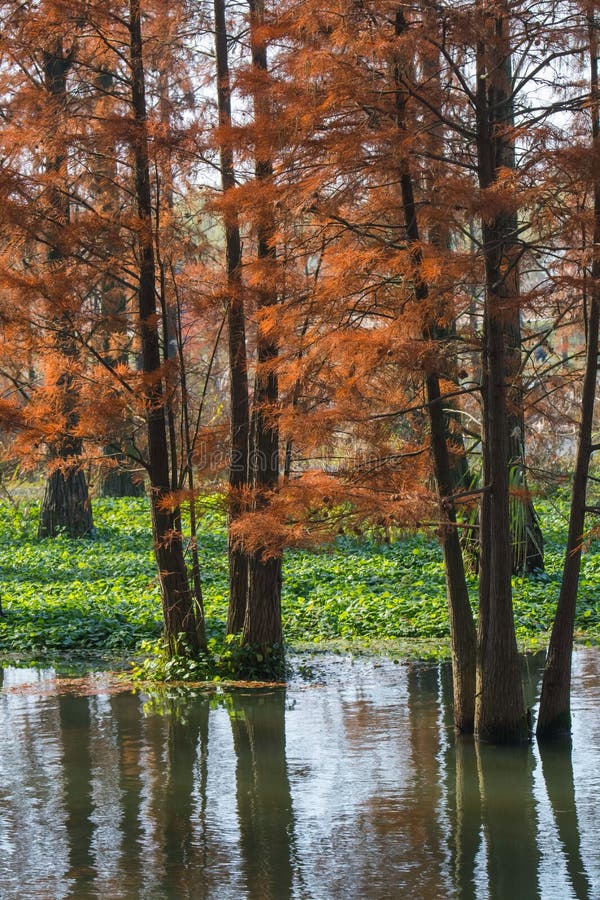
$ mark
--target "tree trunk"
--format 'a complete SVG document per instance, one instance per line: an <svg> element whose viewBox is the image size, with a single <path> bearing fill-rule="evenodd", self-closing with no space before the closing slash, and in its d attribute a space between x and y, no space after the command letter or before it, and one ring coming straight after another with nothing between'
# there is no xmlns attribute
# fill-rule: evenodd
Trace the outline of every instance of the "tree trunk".
<svg viewBox="0 0 600 900"><path fill-rule="evenodd" d="M74 435L79 419L77 411L77 393L68 365L77 358L78 349L72 335L68 312L52 310L52 317L56 336L54 342L56 353L64 359L64 372L57 380L56 387L60 394L61 412L65 420L65 432L50 448L53 461L57 465L48 477L41 506L38 533L40 537L54 537L63 530L71 537L82 537L93 530L92 513L85 472L81 467L82 441ZM63 51L62 38L56 38L51 49L43 53L44 85L50 101L59 111L65 108L67 99L67 73L71 64L71 57ZM63 258L62 231L69 224L70 208L67 190L51 184L49 191L50 204L55 223L52 246L48 253L48 263L58 265ZM66 151L46 160L45 168L49 176L65 178Z"/></svg>
<svg viewBox="0 0 600 900"><path fill-rule="evenodd" d="M102 341L101 353L103 360L111 368L119 364L127 364L129 347L127 298L125 290L112 273L110 259L99 285ZM115 434L114 440L107 442L102 454L110 461L110 465L101 467L99 493L105 497L141 497L145 493L143 479L134 477L128 452L127 422L125 422L121 434ZM95 158L92 187L94 197L104 218L109 222L117 216L119 204L119 192L117 184L117 164L115 143L113 139L106 151ZM114 95L114 74L107 68L102 68L94 79L94 85L97 97L94 107L94 115L105 122L114 114L116 99Z"/></svg>
<svg viewBox="0 0 600 900"><path fill-rule="evenodd" d="M135 187L140 225L138 232L140 270L138 299L142 354L142 369L145 374L145 396L148 451L148 466L155 551L161 588L165 632L171 652L195 653L206 648L206 640L203 611L195 602L189 585L181 534L175 527L179 512L178 506L165 508L163 500L170 492L169 458L166 425L155 285L156 272L152 231L152 212L146 119L145 86L139 0L130 0L130 34L132 103L135 125L134 140Z"/></svg>
<svg viewBox="0 0 600 900"><path fill-rule="evenodd" d="M479 620L475 730L480 740L496 743L519 743L528 739L528 726L523 694L512 607L512 553L509 504L509 471L506 320L514 317L516 300L506 275L514 261L514 242L513 215L509 208L507 213L500 212L483 221L482 236L485 271L484 326L482 356L483 445L484 451L484 498L481 509L480 613ZM477 50L477 127L478 171L480 187L483 192L495 183L499 168L504 164L506 116L503 111L509 91L504 64L508 55L507 20L504 12L488 13L482 12L483 35Z"/></svg>
<svg viewBox="0 0 600 900"><path fill-rule="evenodd" d="M505 346L507 351L508 403L506 427L509 451L508 455L512 552L512 569L514 575L544 569L544 542L541 528L528 487L525 453L525 428L521 371L522 360L520 314L517 308L511 317L512 321L505 322ZM519 288L517 276L513 293L514 299L518 298ZM518 224L515 216L513 234L517 231ZM514 263L513 275L518 272Z"/></svg>
<svg viewBox="0 0 600 900"><path fill-rule="evenodd" d="M512 570L515 575L544 568L543 536L528 488L525 463L525 425L523 401L521 316L519 299L520 285L518 254L518 218L517 211L513 208L501 217L505 256L502 274L504 296L510 301L504 304L502 312L507 389L506 429L507 433L512 547ZM489 108L494 122L497 158L496 165L508 169L515 169L515 151L514 140L510 131L514 126L514 105L512 97L512 56L510 44L508 13L505 8L497 18L496 44L498 52L493 62L498 80L494 93L494 106Z"/></svg>
<svg viewBox="0 0 600 900"><path fill-rule="evenodd" d="M572 494L568 534L561 589L551 635L543 680L537 726L537 738L545 738L571 732L570 697L572 649L586 507L586 496L590 458L593 451L592 444L593 417L597 384L600 316L600 179L595 166L593 253L587 326L587 344L585 370L581 404L582 408ZM593 150L594 160L600 159L600 94L598 80L598 51L597 26L592 12L589 19L591 74L591 99Z"/></svg>
<svg viewBox="0 0 600 900"><path fill-rule="evenodd" d="M450 455L448 449L448 423L444 414L439 370L426 372L425 382L431 437L431 453L443 520L441 539L445 566L452 655L454 706L454 722L458 731L471 733L474 726L476 643L476 632L468 595L462 552L457 528L455 507L453 499L453 481ZM400 183L405 227L412 260L415 267L415 298L424 306L431 302L429 288L422 276L422 254L419 248L420 238L412 178L408 160L405 156L401 161ZM395 68L397 124L401 133L406 130L406 108L405 93L401 88L399 61ZM437 337L434 318L426 313L423 337L427 342ZM403 34L407 28L403 13L399 8L396 15L396 34Z"/></svg>
<svg viewBox="0 0 600 900"><path fill-rule="evenodd" d="M498 269L488 273L488 295L485 302L483 364L487 371L487 377L482 385L483 401L483 440L487 448L484 475L485 500L481 509L480 611L479 624L475 730L479 739L495 743L518 743L527 739L528 734L513 616L511 580L512 569L506 429L506 395L503 328L498 309L501 298L493 293L492 285L498 284ZM495 247L494 239L489 233L484 239L487 247Z"/></svg>
<svg viewBox="0 0 600 900"><path fill-rule="evenodd" d="M63 530L71 537L81 537L90 533L93 527L91 508L85 473L80 467L71 466L65 470L57 468L47 479L41 508L38 533L40 537L54 537Z"/></svg>
<svg viewBox="0 0 600 900"><path fill-rule="evenodd" d="M428 53L423 53L419 61L423 71L423 78L433 109L424 108L422 112L426 126L428 140L426 147L433 157L440 160L444 158L446 127L438 115L443 108L443 96L441 82L442 61L440 53L434 52L433 46L428 46ZM446 437L453 488L457 492L468 491L472 486L472 478L466 453L460 405L454 398L446 398L443 402ZM439 250L442 257L451 250L451 231L449 222L434 222L427 230L427 238L430 246ZM422 12L428 30L438 41L442 36L437 10L426 0L422 0ZM424 190L433 208L439 209L439 184L433 174L426 172L424 176ZM446 326L435 325L436 340L450 342L456 338L456 322L453 308L450 324ZM448 370L457 362L453 352ZM445 317L446 309L442 307L441 314Z"/></svg>
<svg viewBox="0 0 600 900"><path fill-rule="evenodd" d="M255 381L251 439L251 475L254 494L253 506L256 511L268 508L271 493L277 489L279 477L279 433L276 415L278 399L278 379L273 367L278 355L277 343L260 318L257 330L257 367ZM241 643L263 649L281 641L281 556L268 556L268 548L260 548L248 558L248 592ZM263 286L258 291L258 312L278 302L277 289L272 284L276 257L275 242L275 226L270 202L265 202L259 216L257 231L257 255L264 272ZM256 74L264 79L267 68L266 45L260 31L264 21L264 0L249 0L253 67ZM256 124L260 128L269 129L269 104L264 94L265 87L259 82L255 87L254 99ZM255 170L258 189L272 180L273 168L269 153L258 149Z"/></svg>
<svg viewBox="0 0 600 900"><path fill-rule="evenodd" d="M243 547L232 538L231 527L246 508L245 490L248 486L249 470L249 402L244 305L241 278L242 251L238 217L235 210L227 207L224 214L227 278L227 302L231 421L231 455L229 469L229 527L228 544L230 596L227 623L227 634L236 633L242 630L245 616L248 588L248 558ZM231 96L224 0L214 0L217 89L220 127L225 130L231 126ZM235 174L231 145L224 132L220 142L220 164L223 195L235 187Z"/></svg>
<svg viewBox="0 0 600 900"><path fill-rule="evenodd" d="M143 478L136 478L128 468L129 462L119 444L108 444L103 451L105 457L114 461L115 465L104 472L101 482L100 492L103 497L123 498L130 497L142 497L145 493Z"/></svg>

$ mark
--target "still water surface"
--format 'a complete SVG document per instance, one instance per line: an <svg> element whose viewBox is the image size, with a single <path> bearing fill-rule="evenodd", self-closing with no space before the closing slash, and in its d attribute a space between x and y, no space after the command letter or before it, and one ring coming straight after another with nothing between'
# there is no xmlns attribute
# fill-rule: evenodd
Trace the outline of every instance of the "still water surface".
<svg viewBox="0 0 600 900"><path fill-rule="evenodd" d="M573 742L545 748L496 749L453 738L449 706L449 672L446 666L332 658L315 662L312 683L293 683L287 690L239 691L231 694L159 701L114 688L105 675L86 682L56 683L54 671L4 670L0 695L0 897L4 900L35 898L211 898L241 900L408 898L497 898L501 900L600 898L600 652L580 649L575 656ZM536 694L540 657L528 661L525 672L529 703Z"/></svg>

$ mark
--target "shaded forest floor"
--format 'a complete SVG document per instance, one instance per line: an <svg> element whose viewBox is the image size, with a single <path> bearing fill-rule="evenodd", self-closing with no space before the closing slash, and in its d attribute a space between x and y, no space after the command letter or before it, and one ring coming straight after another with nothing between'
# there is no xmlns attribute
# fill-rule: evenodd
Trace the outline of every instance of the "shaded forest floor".
<svg viewBox="0 0 600 900"><path fill-rule="evenodd" d="M85 654L103 658L129 657L139 650L141 642L160 635L160 600L154 572L147 501L143 499L94 500L95 537L77 541L64 538L39 540L36 535L39 504L31 500L0 504L0 587L4 616L0 621L0 658L27 661ZM446 653L448 629L443 568L440 550L434 537L412 533L387 544L370 537L344 537L318 551L289 551L285 557L283 611L286 640L294 647L353 648L429 657ZM546 543L546 572L514 580L515 616L519 641L529 649L540 645L551 623L559 588L566 532L567 505L556 500L537 501ZM199 544L209 635L217 636L223 629L227 602L227 570L225 518L217 497L207 501L202 518ZM577 618L578 637L596 642L600 639L600 542L592 541L584 554ZM476 578L469 579L473 603L476 597Z"/></svg>

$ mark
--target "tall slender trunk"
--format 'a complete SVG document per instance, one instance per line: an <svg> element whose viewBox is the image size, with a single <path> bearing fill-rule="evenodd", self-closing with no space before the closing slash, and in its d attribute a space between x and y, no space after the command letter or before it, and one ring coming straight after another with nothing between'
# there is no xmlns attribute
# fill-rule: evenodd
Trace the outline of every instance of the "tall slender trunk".
<svg viewBox="0 0 600 900"><path fill-rule="evenodd" d="M50 448L54 467L47 479L40 511L38 533L40 537L54 537L63 529L71 537L85 536L93 529L91 505L85 473L81 465L83 442L76 434L79 417L77 410L78 394L69 368L78 355L78 347L72 336L72 325L67 311L60 312L52 311L55 351L64 361L64 370L55 384L60 395L61 412L65 420L65 432ZM55 106L58 116L65 110L67 98L67 73L71 64L70 56L64 52L62 38L55 38L52 47L43 53L44 86L51 104ZM55 223L47 264L59 266L64 257L63 234L69 223L70 207L67 187L52 184L50 188L50 208ZM46 160L46 171L52 177L66 178L66 150Z"/></svg>
<svg viewBox="0 0 600 900"><path fill-rule="evenodd" d="M594 165L594 215L593 254L588 305L586 362L581 401L581 415L566 548L562 582L546 660L537 725L537 738L544 738L571 731L570 698L572 650L586 508L586 497L590 458L593 451L592 439L593 417L597 384L600 316L600 178ZM600 96L598 72L598 25L592 10L589 15L592 134L594 161L600 159Z"/></svg>
<svg viewBox="0 0 600 900"><path fill-rule="evenodd" d="M193 461L193 454L195 442L195 433L191 432L189 394L187 380L186 361L184 357L184 345L181 309L181 302L177 289L174 273L172 273L175 290L176 332L177 353L179 361L181 389L182 443L186 461L183 467L183 478L187 478L187 483L189 494L190 549L192 561L191 572L194 595L197 606L204 617L204 605L198 545L198 534L196 504L196 492ZM206 378L208 379L212 370L212 362L216 353L219 338L218 334Z"/></svg>
<svg viewBox="0 0 600 900"><path fill-rule="evenodd" d="M197 532L196 492L193 462L195 439L190 423L190 397L188 389L187 364L183 331L181 299L178 290L174 264L170 254L165 258L162 252L160 217L162 203L172 217L175 205L174 192L174 174L171 149L168 144L161 155L160 170L156 175L157 193L154 240L159 271L160 289L159 293L162 324L163 358L171 376L167 384L166 411L171 468L171 484L174 491L181 490L186 480L189 493L188 507L189 515L189 549L191 557L191 578L197 614L204 618L204 606ZM169 69L168 58L159 74L158 83L160 122L167 134L171 131L172 106L170 92ZM182 515L180 507L176 513L174 523L177 530L182 531ZM218 335L206 378L210 377L218 340ZM178 442L176 412L179 407L180 431ZM173 296L169 297L167 275L169 273ZM200 425L203 399L200 405L196 430ZM169 360L177 360L177 368L169 364Z"/></svg>
<svg viewBox="0 0 600 900"><path fill-rule="evenodd" d="M455 507L453 499L453 476L447 438L447 423L444 413L439 371L435 369L426 373L425 382L431 437L431 452L440 503L440 509L444 522L441 539L445 566L452 653L454 705L453 709L455 726L461 732L472 732L474 726L476 634L472 611L470 606L461 547L457 528ZM425 307L431 302L429 287L422 274L422 256L419 230L412 178L408 159L404 154L400 163L400 178L402 203L407 240L415 269L414 286L416 300ZM400 85L399 62L395 66L397 122L401 137L406 128L406 96ZM428 341L438 338L434 317L425 312L423 338ZM396 16L396 35L406 33L407 26L402 10L398 9Z"/></svg>
<svg viewBox="0 0 600 900"><path fill-rule="evenodd" d="M229 473L229 527L228 546L229 568L229 604L226 633L236 633L242 630L245 616L248 587L248 558L243 548L231 536L231 527L246 507L245 490L248 486L249 472L249 440L250 426L245 317L241 278L242 252L239 224L236 210L227 206L224 215L227 279L227 303L230 391L231 443ZM231 94L225 13L225 0L214 0L215 36L219 122L223 132L220 142L220 162L222 189L224 196L235 187L235 175L232 149L225 130L231 126Z"/></svg>
<svg viewBox="0 0 600 900"><path fill-rule="evenodd" d="M520 282L517 235L518 235L518 213L514 210L504 217L503 230L506 257L503 276L505 296L512 300L503 309L503 319L507 385L506 432L507 430L513 573L519 574L544 568L543 536L528 488L525 454L525 426L522 369L522 334L519 298ZM497 95L493 112L497 132L498 164L508 169L515 169L515 144L510 130L514 127L514 103L512 97L512 55L510 43L508 12L502 14L502 34L497 35L502 44L501 55L497 60L499 82L502 86Z"/></svg>
<svg viewBox="0 0 600 900"><path fill-rule="evenodd" d="M109 259L100 283L100 306L102 341L101 352L104 360L111 368L120 364L128 365L129 352L127 295L123 287L113 275ZM134 453L128 435L133 429L129 416L124 423L120 434L115 434L103 449L103 456L110 461L110 466L102 468L100 480L100 494L105 497L132 497L143 496L145 492L143 479L134 475L131 470L131 459L127 456ZM119 192L117 181L117 163L115 141L111 139L109 147L95 156L92 189L94 198L105 221L109 221L118 214ZM114 112L115 101L114 90L115 75L110 69L102 67L93 82L97 96L93 114L106 122Z"/></svg>
<svg viewBox="0 0 600 900"><path fill-rule="evenodd" d="M178 343L177 314L175 306L170 300L167 290L167 261L162 255L160 219L162 205L172 215L174 202L172 160L168 144L163 153L160 165L160 175L156 172L156 202L154 244L159 286L158 295L162 329L162 356L165 367L165 408L169 449L171 480L171 488L174 492L181 488L180 467L180 450L177 433L176 412L178 388L177 375L181 377L184 364L183 354L178 354ZM165 64L167 68L159 73L158 83L160 122L167 134L171 128L171 108L168 63L168 56ZM178 530L182 531L181 509L178 508L175 525ZM178 359L180 371L168 363L173 359Z"/></svg>
<svg viewBox="0 0 600 900"><path fill-rule="evenodd" d="M279 432L276 415L276 406L278 402L278 379L273 367L278 355L278 343L260 317L257 332L257 362L251 430L251 476L254 495L253 505L256 510L267 509L273 491L277 490L279 478ZM248 557L248 594L242 636L243 644L264 648L280 642L282 637L281 620L281 556L267 555L267 548L260 548ZM267 49L261 31L264 21L264 0L249 0L252 55L253 66L257 79L254 96L255 122L262 139L266 130L271 128L269 104L263 83L267 72ZM258 313L278 302L277 288L273 284L276 257L275 240L275 226L271 204L265 200L260 211L257 229L257 257L263 269L263 285L258 292ZM257 146L255 171L258 189L272 180L273 168L267 139L267 149Z"/></svg>
<svg viewBox="0 0 600 900"><path fill-rule="evenodd" d="M427 85L433 109L423 109L423 115L428 138L427 147L434 159L443 159L446 148L445 138L446 127L439 117L439 113L443 108L443 95L441 83L441 54L433 52L433 47L429 47L420 60L423 72L423 80ZM452 481L455 492L464 491L471 487L471 475L466 451L459 403L454 398L446 398L443 410ZM427 236L430 246L439 250L442 257L451 250L451 223L438 221L429 226ZM427 0L422 0L423 15L427 25L428 32L438 39L442 37L438 14ZM439 179L426 172L424 179L424 188L429 202L439 212ZM436 339L450 343L456 336L456 325L453 308L449 325L436 325ZM448 370L456 364L456 353L451 353ZM446 302L441 310L442 317L447 318Z"/></svg>
<svg viewBox="0 0 600 900"><path fill-rule="evenodd" d="M514 317L518 303L506 274L514 263L514 218L509 206L506 212L496 212L482 222L482 238L485 269L484 328L482 354L482 371L484 492L481 511L480 611L479 620L475 730L479 739L495 743L520 743L528 738L528 729L514 625L511 582L512 560L509 502L509 472L507 366L506 320ZM504 64L508 53L507 17L503 9L493 14L483 10L481 16L483 33L477 49L477 139L479 184L482 192L494 185L505 159L506 106L510 92Z"/></svg>
<svg viewBox="0 0 600 900"><path fill-rule="evenodd" d="M170 491L169 463L155 285L156 272L152 228L152 213L146 116L145 85L139 0L129 0L132 104L134 121L134 148L135 185L139 222L138 235L139 269L139 324L141 336L142 366L145 376L145 394L151 504L155 551L160 580L165 631L171 652L195 653L207 646L202 610L197 607L189 586L181 534L175 527L178 509L165 508L163 501Z"/></svg>

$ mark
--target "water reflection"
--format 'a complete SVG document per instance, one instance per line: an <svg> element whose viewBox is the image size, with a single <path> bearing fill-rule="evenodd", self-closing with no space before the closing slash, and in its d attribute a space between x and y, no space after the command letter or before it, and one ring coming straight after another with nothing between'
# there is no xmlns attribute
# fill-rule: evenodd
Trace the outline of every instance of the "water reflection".
<svg viewBox="0 0 600 900"><path fill-rule="evenodd" d="M507 748L476 745L476 749L482 817L486 847L489 896L495 900L504 900L508 897L520 896L524 898L535 898L539 896L537 875L540 859L537 838L536 808L533 793L533 777L534 757L530 747Z"/></svg>
<svg viewBox="0 0 600 900"><path fill-rule="evenodd" d="M454 810L451 819L453 823L451 843L453 880L457 896L466 900L478 897L478 884L482 880L476 876L478 857L481 848L482 822L480 785L475 747L472 739L458 737L453 752L449 754L448 765L454 784Z"/></svg>
<svg viewBox="0 0 600 900"><path fill-rule="evenodd" d="M572 747L570 738L553 743L546 743L540 746L541 770L553 818L570 882L575 896L580 900L588 900L594 893L584 866L575 799L575 789L572 760Z"/></svg>
<svg viewBox="0 0 600 900"><path fill-rule="evenodd" d="M166 760L164 812L163 849L165 862L162 883L165 894L174 889L176 896L186 897L196 890L201 897L205 882L204 876L207 860L206 832L204 818L206 803L206 768L207 764L209 705L207 700L203 699L189 705L178 702L171 703L166 716Z"/></svg>
<svg viewBox="0 0 600 900"><path fill-rule="evenodd" d="M273 691L155 701L128 693L114 693L108 681L100 679L80 693L55 691L52 672L0 671L0 897L5 898L229 898L255 900L351 898L495 898L557 900L600 897L600 851L597 839L600 786L600 723L596 712L600 693L600 654L595 650L575 653L574 742L516 749L481 747L466 739L455 741L451 726L449 670L445 667L334 659L323 664L323 683ZM532 703L539 681L539 660L528 661L525 686Z"/></svg>
<svg viewBox="0 0 600 900"><path fill-rule="evenodd" d="M142 760L143 732L143 716L139 696L126 694L109 698L105 724L112 727L102 750L106 754L110 753L114 759L114 770L116 774L117 804L117 818L114 842L120 857L127 855L127 884L134 897L139 892L143 879L142 851L144 838L141 815L145 768ZM106 806L98 795L95 806L99 810ZM110 846L111 834L106 833L107 842ZM110 820L104 823L108 833Z"/></svg>
<svg viewBox="0 0 600 900"><path fill-rule="evenodd" d="M85 893L93 882L95 875L94 856L92 852L92 842L94 834L92 791L92 762L90 750L90 715L88 697L71 697L67 695L58 695L58 731L62 745L62 758L60 762L65 810L65 826L68 845L68 879L80 891Z"/></svg>
<svg viewBox="0 0 600 900"><path fill-rule="evenodd" d="M237 808L244 879L248 897L258 900L270 900L292 896L292 847L294 823L285 749L285 710L286 696L284 690L265 693L237 694L232 697L231 722L237 764L236 779Z"/></svg>

